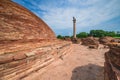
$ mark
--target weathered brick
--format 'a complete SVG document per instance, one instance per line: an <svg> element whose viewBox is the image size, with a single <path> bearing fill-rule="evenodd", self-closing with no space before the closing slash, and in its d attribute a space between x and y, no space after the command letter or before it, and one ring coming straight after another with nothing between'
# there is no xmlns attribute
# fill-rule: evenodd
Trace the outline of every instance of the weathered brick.
<svg viewBox="0 0 120 80"><path fill-rule="evenodd" d="M6 67L7 68L12 68L22 64L20 61L14 61L9 63L8 63Z"/></svg>
<svg viewBox="0 0 120 80"><path fill-rule="evenodd" d="M39 50L34 53L37 55L41 55L45 52L42 51L39 51Z"/></svg>
<svg viewBox="0 0 120 80"><path fill-rule="evenodd" d="M5 69L4 64L1 64L0 67L0 71L4 70Z"/></svg>
<svg viewBox="0 0 120 80"><path fill-rule="evenodd" d="M26 58L26 55L23 53L18 53L16 54L15 54L13 58L15 59L13 60L18 60Z"/></svg>
<svg viewBox="0 0 120 80"><path fill-rule="evenodd" d="M0 58L0 64L5 63L7 63L13 61L13 54L4 54L6 55L1 55Z"/></svg>

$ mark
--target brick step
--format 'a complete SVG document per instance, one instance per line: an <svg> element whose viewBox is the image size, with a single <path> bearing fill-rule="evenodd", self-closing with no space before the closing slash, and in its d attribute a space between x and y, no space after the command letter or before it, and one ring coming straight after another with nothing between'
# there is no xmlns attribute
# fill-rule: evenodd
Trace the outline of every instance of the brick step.
<svg viewBox="0 0 120 80"><path fill-rule="evenodd" d="M60 44L60 43L57 45L47 47L49 46L47 46L41 47L43 48L38 48L30 52L24 54L27 57L23 58L22 58L23 56L23 52L20 56L20 58L18 54L18 57L14 57L13 55L13 60L11 62L3 63L0 65L0 79L7 80L9 79L14 80L22 78L32 73L33 72L45 67L46 66L50 63L55 60L61 56L63 56L69 52L70 52L71 49L70 44L71 43L64 43ZM15 56L17 56L16 54Z"/></svg>

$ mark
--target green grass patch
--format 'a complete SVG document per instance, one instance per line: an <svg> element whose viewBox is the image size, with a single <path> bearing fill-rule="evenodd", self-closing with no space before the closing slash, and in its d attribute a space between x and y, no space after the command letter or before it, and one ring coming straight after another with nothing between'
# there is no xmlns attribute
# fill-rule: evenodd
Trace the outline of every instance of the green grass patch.
<svg viewBox="0 0 120 80"><path fill-rule="evenodd" d="M115 38L120 38L120 37L112 37Z"/></svg>

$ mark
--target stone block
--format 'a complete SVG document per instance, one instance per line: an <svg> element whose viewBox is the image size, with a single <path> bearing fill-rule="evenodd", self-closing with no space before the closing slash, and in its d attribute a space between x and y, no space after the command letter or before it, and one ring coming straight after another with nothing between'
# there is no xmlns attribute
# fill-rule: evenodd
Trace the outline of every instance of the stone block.
<svg viewBox="0 0 120 80"><path fill-rule="evenodd" d="M36 54L33 52L28 52L30 53L26 53L24 54L28 57L33 56Z"/></svg>

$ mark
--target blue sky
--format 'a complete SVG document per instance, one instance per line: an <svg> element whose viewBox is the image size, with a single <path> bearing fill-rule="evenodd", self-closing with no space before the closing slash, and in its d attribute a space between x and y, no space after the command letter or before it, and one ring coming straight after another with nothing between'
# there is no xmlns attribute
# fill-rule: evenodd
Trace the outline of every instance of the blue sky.
<svg viewBox="0 0 120 80"><path fill-rule="evenodd" d="M31 11L46 22L52 29L56 34L57 36L58 34L65 35L72 35L73 24L72 23L72 18L73 16L76 17L77 22L76 23L77 29L77 33L85 31L88 32L92 29L101 29L109 31L120 31L120 0L13 0L13 1L18 3L25 7Z"/></svg>

